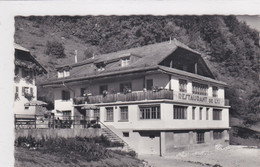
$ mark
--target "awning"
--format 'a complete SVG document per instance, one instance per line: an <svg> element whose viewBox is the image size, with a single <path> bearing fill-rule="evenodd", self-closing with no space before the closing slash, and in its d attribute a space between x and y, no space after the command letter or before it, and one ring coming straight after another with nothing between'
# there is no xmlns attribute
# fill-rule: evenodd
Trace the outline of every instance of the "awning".
<svg viewBox="0 0 260 167"><path fill-rule="evenodd" d="M44 102L39 100L33 100L31 101L30 101L24 104L24 106L45 106L48 104Z"/></svg>
<svg viewBox="0 0 260 167"><path fill-rule="evenodd" d="M94 105L84 105L86 106L82 106L81 109L92 110L98 109L100 108Z"/></svg>

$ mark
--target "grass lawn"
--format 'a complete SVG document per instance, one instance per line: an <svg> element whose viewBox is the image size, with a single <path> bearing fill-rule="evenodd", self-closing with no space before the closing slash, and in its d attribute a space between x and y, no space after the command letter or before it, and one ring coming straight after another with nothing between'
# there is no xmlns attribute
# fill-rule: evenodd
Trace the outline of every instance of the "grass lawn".
<svg viewBox="0 0 260 167"><path fill-rule="evenodd" d="M88 138L82 138L78 137L74 138L67 138L44 139L38 141L31 137L21 137L16 140L15 145L16 145L14 154L15 158L15 167L72 167L82 167L87 166L93 167L110 166L117 167L122 166L126 167L139 166L144 166L142 161L136 158L136 154L133 152L127 152L116 150L111 150L107 147L116 146L120 146L120 143L109 142L106 137L100 136L102 137Z"/></svg>
<svg viewBox="0 0 260 167"><path fill-rule="evenodd" d="M66 154L50 153L44 153L43 151L39 150L30 150L26 148L20 147L16 147L14 157L15 155L15 167L73 167L93 167L114 166L121 166L128 167L139 166L143 166L142 161L134 157L132 157L128 155L122 155L113 152L109 158L100 159L99 161L87 161L85 157L85 156L89 156L87 154L84 156L77 153Z"/></svg>

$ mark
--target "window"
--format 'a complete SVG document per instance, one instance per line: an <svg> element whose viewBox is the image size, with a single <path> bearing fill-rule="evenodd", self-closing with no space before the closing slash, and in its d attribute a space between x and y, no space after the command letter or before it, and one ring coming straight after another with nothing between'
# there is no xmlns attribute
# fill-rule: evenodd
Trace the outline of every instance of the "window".
<svg viewBox="0 0 260 167"><path fill-rule="evenodd" d="M128 107L120 107L120 119L123 120L128 120Z"/></svg>
<svg viewBox="0 0 260 167"><path fill-rule="evenodd" d="M30 92L33 96L34 93L33 88L30 88Z"/></svg>
<svg viewBox="0 0 260 167"><path fill-rule="evenodd" d="M129 137L129 132L123 132L123 137Z"/></svg>
<svg viewBox="0 0 260 167"><path fill-rule="evenodd" d="M199 115L199 119L202 120L202 112L203 108L201 106L200 108Z"/></svg>
<svg viewBox="0 0 260 167"><path fill-rule="evenodd" d="M100 109L94 109L94 118L100 118Z"/></svg>
<svg viewBox="0 0 260 167"><path fill-rule="evenodd" d="M179 82L179 91L182 92L187 92L187 81L185 80L180 79Z"/></svg>
<svg viewBox="0 0 260 167"><path fill-rule="evenodd" d="M198 83L194 82L192 84L192 93L194 94L207 96L208 94L208 85Z"/></svg>
<svg viewBox="0 0 260 167"><path fill-rule="evenodd" d="M152 90L153 88L153 79L147 79L146 82L146 89L148 90Z"/></svg>
<svg viewBox="0 0 260 167"><path fill-rule="evenodd" d="M19 68L17 67L15 67L15 75L18 75L19 73Z"/></svg>
<svg viewBox="0 0 260 167"><path fill-rule="evenodd" d="M214 86L212 87L213 91L212 94L213 92L212 96L214 97L218 97L218 88Z"/></svg>
<svg viewBox="0 0 260 167"><path fill-rule="evenodd" d="M28 77L29 75L29 71L25 69L22 69L22 78Z"/></svg>
<svg viewBox="0 0 260 167"><path fill-rule="evenodd" d="M130 61L130 57L126 57L128 58L123 58L121 61L121 66L123 67L128 66Z"/></svg>
<svg viewBox="0 0 260 167"><path fill-rule="evenodd" d="M58 71L58 78L63 78L64 76L64 75L63 71Z"/></svg>
<svg viewBox="0 0 260 167"><path fill-rule="evenodd" d="M85 96L86 90L86 88L81 88L80 91L80 96Z"/></svg>
<svg viewBox="0 0 260 167"><path fill-rule="evenodd" d="M187 119L187 107L185 106L175 106L177 105L173 106L174 108L174 112L173 119Z"/></svg>
<svg viewBox="0 0 260 167"><path fill-rule="evenodd" d="M222 139L222 132L220 131L213 131L213 139L215 140Z"/></svg>
<svg viewBox="0 0 260 167"><path fill-rule="evenodd" d="M71 111L63 111L63 116L71 116Z"/></svg>
<svg viewBox="0 0 260 167"><path fill-rule="evenodd" d="M34 73L35 72L31 71L29 73L30 78L33 78L34 77Z"/></svg>
<svg viewBox="0 0 260 167"><path fill-rule="evenodd" d="M15 93L17 93L19 96L19 87L18 86L14 87L16 88Z"/></svg>
<svg viewBox="0 0 260 167"><path fill-rule="evenodd" d="M106 108L106 121L113 121L113 107L108 107L110 108Z"/></svg>
<svg viewBox="0 0 260 167"><path fill-rule="evenodd" d="M64 72L64 77L66 77L70 76L70 72L71 71L67 70L62 71Z"/></svg>
<svg viewBox="0 0 260 167"><path fill-rule="evenodd" d="M220 109L213 109L213 120L221 120L222 119L222 115L221 117L222 113L222 110Z"/></svg>
<svg viewBox="0 0 260 167"><path fill-rule="evenodd" d="M105 69L105 63L103 62L96 64L97 70L98 71L104 71Z"/></svg>
<svg viewBox="0 0 260 167"><path fill-rule="evenodd" d="M207 108L206 111L206 120L210 119L209 118L209 108Z"/></svg>
<svg viewBox="0 0 260 167"><path fill-rule="evenodd" d="M120 92L123 93L128 93L129 90L132 90L132 87L131 82L127 82L125 83L121 83L120 86Z"/></svg>
<svg viewBox="0 0 260 167"><path fill-rule="evenodd" d="M206 133L202 132L197 132L197 144L200 144L205 142L204 139L204 134Z"/></svg>
<svg viewBox="0 0 260 167"><path fill-rule="evenodd" d="M196 107L192 107L192 120L195 120L195 111Z"/></svg>
<svg viewBox="0 0 260 167"><path fill-rule="evenodd" d="M28 95L29 91L29 87L22 87L22 94L23 96L26 92Z"/></svg>
<svg viewBox="0 0 260 167"><path fill-rule="evenodd" d="M160 119L160 106L153 106L151 107L140 107L140 119Z"/></svg>
<svg viewBox="0 0 260 167"><path fill-rule="evenodd" d="M105 92L103 91L108 91L108 86L106 85L101 85L99 89L100 94L103 94Z"/></svg>
<svg viewBox="0 0 260 167"><path fill-rule="evenodd" d="M70 91L62 90L62 100L70 100Z"/></svg>

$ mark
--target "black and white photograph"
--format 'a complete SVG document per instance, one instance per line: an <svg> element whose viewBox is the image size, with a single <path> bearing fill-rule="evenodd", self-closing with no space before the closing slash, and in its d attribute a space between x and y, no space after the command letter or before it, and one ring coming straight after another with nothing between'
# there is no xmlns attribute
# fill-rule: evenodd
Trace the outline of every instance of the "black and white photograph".
<svg viewBox="0 0 260 167"><path fill-rule="evenodd" d="M220 14L177 13L159 14L155 13L105 14L76 14L34 14L29 12L25 14L19 13L13 15L13 33L11 37L13 42L11 55L4 55L11 59L11 96L12 111L8 111L12 118L11 125L13 133L11 138L14 167L107 167L206 167L258 167L260 163L260 24L260 14Z"/></svg>

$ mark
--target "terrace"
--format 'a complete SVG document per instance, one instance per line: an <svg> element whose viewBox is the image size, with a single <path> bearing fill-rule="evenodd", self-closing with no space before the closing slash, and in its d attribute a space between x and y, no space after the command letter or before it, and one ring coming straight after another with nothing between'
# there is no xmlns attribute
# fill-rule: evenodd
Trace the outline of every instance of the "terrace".
<svg viewBox="0 0 260 167"><path fill-rule="evenodd" d="M99 95L84 97L74 97L73 101L75 105L86 104L98 104L103 103L124 102L138 101L151 100L173 100L177 102L189 103L198 104L207 104L221 106L228 106L230 102L226 99L219 98L206 96L202 95L197 95L186 93L180 92L176 92L172 90L167 90L163 89L165 90L151 91L140 91L128 93L120 93L103 95Z"/></svg>

